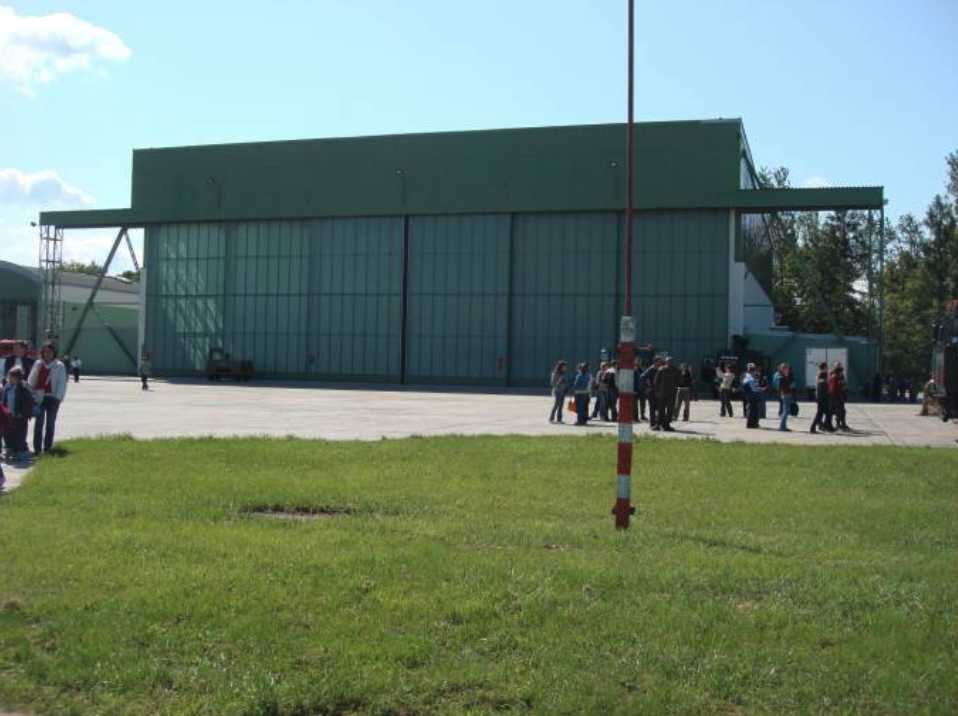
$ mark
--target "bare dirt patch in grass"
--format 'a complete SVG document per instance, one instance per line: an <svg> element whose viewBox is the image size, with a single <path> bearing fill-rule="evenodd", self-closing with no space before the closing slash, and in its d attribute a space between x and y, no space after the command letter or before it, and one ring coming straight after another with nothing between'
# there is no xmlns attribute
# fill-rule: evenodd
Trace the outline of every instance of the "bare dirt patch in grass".
<svg viewBox="0 0 958 716"><path fill-rule="evenodd" d="M334 519L358 515L359 511L352 507L339 505L309 505L307 506L281 506L248 508L245 513L252 518L292 522L305 522L329 519Z"/></svg>

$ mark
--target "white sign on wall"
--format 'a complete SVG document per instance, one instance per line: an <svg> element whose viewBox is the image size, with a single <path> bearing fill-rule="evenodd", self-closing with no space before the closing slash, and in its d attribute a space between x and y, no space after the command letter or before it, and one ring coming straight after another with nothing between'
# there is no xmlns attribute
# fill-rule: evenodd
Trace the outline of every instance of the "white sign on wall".
<svg viewBox="0 0 958 716"><path fill-rule="evenodd" d="M846 379L850 383L848 359L848 349L844 347L817 347L806 349L805 383L810 389L815 387L819 364L823 362L827 364L830 371L835 362L840 362L845 368Z"/></svg>

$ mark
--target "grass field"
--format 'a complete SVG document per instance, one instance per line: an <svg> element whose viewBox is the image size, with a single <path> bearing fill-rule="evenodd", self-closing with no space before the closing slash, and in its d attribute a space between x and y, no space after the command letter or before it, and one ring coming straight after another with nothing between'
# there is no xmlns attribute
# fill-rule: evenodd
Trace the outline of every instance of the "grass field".
<svg viewBox="0 0 958 716"><path fill-rule="evenodd" d="M289 440L81 441L67 443L65 456L44 458L20 490L0 501L0 704L44 714L444 714L505 712L548 714L958 714L958 451L878 448L809 448L656 440L637 442L636 521L627 534L613 531L614 443L609 437L579 438L438 438L356 444ZM256 515L257 510L292 512L292 520Z"/></svg>

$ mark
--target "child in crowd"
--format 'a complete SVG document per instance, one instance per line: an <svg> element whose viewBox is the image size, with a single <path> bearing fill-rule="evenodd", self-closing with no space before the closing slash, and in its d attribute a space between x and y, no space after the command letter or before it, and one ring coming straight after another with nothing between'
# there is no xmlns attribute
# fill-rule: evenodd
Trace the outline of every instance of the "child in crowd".
<svg viewBox="0 0 958 716"><path fill-rule="evenodd" d="M32 393L23 381L23 370L19 367L15 367L7 374L7 384L0 394L0 403L3 407L9 419L8 429L4 432L3 439L6 449L6 459L11 460L16 460L24 457L28 450L27 441L28 423L33 414L35 404Z"/></svg>

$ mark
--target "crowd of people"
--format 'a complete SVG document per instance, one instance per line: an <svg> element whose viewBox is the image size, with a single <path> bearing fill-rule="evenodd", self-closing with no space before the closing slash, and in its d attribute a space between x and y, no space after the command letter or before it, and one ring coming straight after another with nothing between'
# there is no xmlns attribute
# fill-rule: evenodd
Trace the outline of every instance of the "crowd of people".
<svg viewBox="0 0 958 716"><path fill-rule="evenodd" d="M576 414L575 425L586 425L591 420L614 422L618 420L619 382L619 361L602 362L595 376L591 374L589 363L579 363L574 377L567 376L567 362L559 361L551 374L550 387L553 400L549 421L562 424L564 408ZM680 414L685 422L689 420L690 404L693 399L694 375L687 364L676 367L671 357L656 358L650 366L644 366L637 360L633 412L636 422L649 422L652 430L673 431L672 424ZM566 405L566 398L569 394L571 398Z"/></svg>
<svg viewBox="0 0 958 716"><path fill-rule="evenodd" d="M748 429L758 429L767 417L767 402L774 393L778 403L778 430L790 433L789 419L799 413L793 369L783 362L771 377L756 364L748 364L742 376L737 375L734 364L725 364L717 373L720 417L735 418L733 399L737 388L740 393L743 417ZM695 380L690 365L683 363L677 367L670 356L658 356L646 367L640 359L636 364L634 390L634 422L647 422L653 431L673 432L672 422L689 420L691 401L696 399L694 390ZM588 363L579 363L574 376L567 376L567 362L559 361L551 374L550 389L553 401L548 422L563 423L564 410L575 413L575 425L584 426L591 420L614 422L618 420L619 380L619 362L602 362L594 376ZM830 370L826 363L819 364L815 392L816 413L810 428L810 433L848 431L845 406L848 398L848 384L842 364L837 361Z"/></svg>
<svg viewBox="0 0 958 716"><path fill-rule="evenodd" d="M30 420L34 422L32 439L34 455L52 450L59 407L65 398L69 377L65 363L58 359L56 346L52 343L45 343L41 348L39 358L35 360L28 355L29 345L22 340L15 345L13 354L3 360L2 392L0 392L0 433L6 461L17 461L29 456L28 437ZM73 364L74 381L79 382L79 366ZM3 475L0 466L0 481Z"/></svg>

